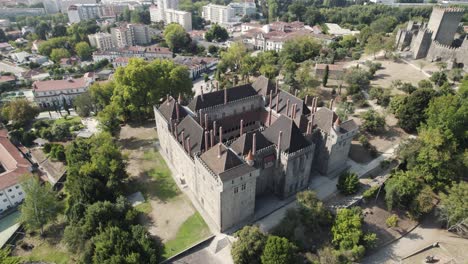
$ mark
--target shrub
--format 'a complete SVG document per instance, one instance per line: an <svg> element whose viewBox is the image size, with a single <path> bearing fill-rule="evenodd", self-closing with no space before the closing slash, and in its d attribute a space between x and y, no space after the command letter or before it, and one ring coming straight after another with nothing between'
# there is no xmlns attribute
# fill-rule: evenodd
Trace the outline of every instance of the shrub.
<svg viewBox="0 0 468 264"><path fill-rule="evenodd" d="M376 234L374 233L365 233L363 237L363 243L366 249L371 249L376 247L376 244L378 239Z"/></svg>
<svg viewBox="0 0 468 264"><path fill-rule="evenodd" d="M385 125L385 121L384 117L380 115L372 109L366 112L362 115L363 123L361 126L364 130L371 133L375 133L383 129Z"/></svg>
<svg viewBox="0 0 468 264"><path fill-rule="evenodd" d="M359 141L365 149L369 149L370 145L371 146L368 139L365 135L360 135L358 141L359 139Z"/></svg>
<svg viewBox="0 0 468 264"><path fill-rule="evenodd" d="M389 227L394 228L392 227L397 227L398 223L398 216L394 214L393 214L387 218L386 221L386 225Z"/></svg>
<svg viewBox="0 0 468 264"><path fill-rule="evenodd" d="M53 144L49 143L46 143L43 148L44 153L50 153Z"/></svg>
<svg viewBox="0 0 468 264"><path fill-rule="evenodd" d="M352 99L353 103L357 106L360 107L364 107L368 106L367 100L362 92L358 92L360 93L353 94Z"/></svg>
<svg viewBox="0 0 468 264"><path fill-rule="evenodd" d="M381 186L373 186L371 187L365 191L364 190L363 197L364 199L369 200L376 197L377 194L380 187Z"/></svg>
<svg viewBox="0 0 468 264"><path fill-rule="evenodd" d="M352 173L348 171L343 173L342 173L339 178L337 185L337 189L342 193L346 195L350 195L355 193L358 191L359 187L359 179L356 173Z"/></svg>

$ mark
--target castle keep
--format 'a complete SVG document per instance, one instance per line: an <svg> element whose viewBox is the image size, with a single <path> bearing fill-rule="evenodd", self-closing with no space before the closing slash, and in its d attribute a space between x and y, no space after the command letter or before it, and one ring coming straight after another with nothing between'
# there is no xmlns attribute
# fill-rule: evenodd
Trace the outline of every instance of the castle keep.
<svg viewBox="0 0 468 264"><path fill-rule="evenodd" d="M467 37L455 39L456 35L457 29L464 14L464 9L460 8L449 8L435 7L432 12L430 19L428 23L420 23L409 20L407 28L398 30L396 37L396 44L397 50L403 51L408 50L412 52L413 59L418 59L425 58L429 61L440 61L447 62L449 69L456 67L462 68L468 72L468 42Z"/></svg>
<svg viewBox="0 0 468 264"><path fill-rule="evenodd" d="M251 219L254 215L256 198L262 195L273 194L280 198L292 196L309 185L312 170L316 170L325 175L339 172L345 169L352 138L358 132L358 127L353 120L342 122L332 110L332 102L330 108L317 108L318 98L307 98L303 100L280 89L267 78L261 76L252 84L247 84L196 96L188 103L179 95L178 99L168 96L164 102L154 108L155 118L162 154L174 169L173 174L176 180L186 185L204 217L209 219L208 223L214 223L216 229L222 231L240 224Z"/></svg>

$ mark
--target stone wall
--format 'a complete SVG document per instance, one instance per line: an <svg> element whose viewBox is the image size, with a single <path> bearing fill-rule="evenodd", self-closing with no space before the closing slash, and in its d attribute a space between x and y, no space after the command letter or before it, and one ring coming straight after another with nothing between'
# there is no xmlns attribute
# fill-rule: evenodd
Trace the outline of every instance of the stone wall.
<svg viewBox="0 0 468 264"><path fill-rule="evenodd" d="M449 45L444 45L435 41L432 44L428 52L426 59L432 62L432 61L455 62L462 65L465 71L468 71L468 39L465 39L460 47L457 48L448 46Z"/></svg>
<svg viewBox="0 0 468 264"><path fill-rule="evenodd" d="M464 13L462 9L452 8L437 8L437 7L433 9L428 25L428 29L433 32L432 39L438 42L443 45L452 45L456 31L459 24Z"/></svg>
<svg viewBox="0 0 468 264"><path fill-rule="evenodd" d="M416 59L425 58L430 47L432 42L431 35L432 37L432 33L430 30L426 29L425 30L419 31L416 37L413 37L414 39L412 43L411 49L413 52L413 59Z"/></svg>

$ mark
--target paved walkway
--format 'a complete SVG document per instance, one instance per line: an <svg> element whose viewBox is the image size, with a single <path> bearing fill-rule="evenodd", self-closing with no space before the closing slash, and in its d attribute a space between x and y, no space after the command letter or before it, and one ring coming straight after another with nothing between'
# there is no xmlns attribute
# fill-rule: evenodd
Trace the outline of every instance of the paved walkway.
<svg viewBox="0 0 468 264"><path fill-rule="evenodd" d="M378 250L372 255L363 259L362 263L369 264L396 263L400 263L401 259L413 253L418 250L435 242L443 242L455 244L461 248L459 249L468 249L468 240L460 238L452 233L445 231L447 230L440 229L440 225L435 222L436 217L432 215L428 215L417 228L400 239Z"/></svg>

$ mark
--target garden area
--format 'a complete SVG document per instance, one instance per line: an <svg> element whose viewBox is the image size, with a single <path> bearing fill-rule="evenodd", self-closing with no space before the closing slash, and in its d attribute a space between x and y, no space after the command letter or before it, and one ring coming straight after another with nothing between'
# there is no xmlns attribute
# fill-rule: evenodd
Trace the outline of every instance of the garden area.
<svg viewBox="0 0 468 264"><path fill-rule="evenodd" d="M146 201L136 206L136 209L142 213L139 219L152 235L159 237L164 245L163 254L163 258L168 258L176 254L210 236L211 232L203 219L193 206L187 196L180 191L176 183L172 177L171 172L161 155L156 149L157 139L157 132L155 131L153 123L142 127L132 127L128 125L122 127L120 134L119 141L122 147L122 152L127 158L127 171L130 177L126 190L127 196L136 192L141 192Z"/></svg>

